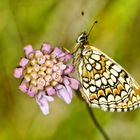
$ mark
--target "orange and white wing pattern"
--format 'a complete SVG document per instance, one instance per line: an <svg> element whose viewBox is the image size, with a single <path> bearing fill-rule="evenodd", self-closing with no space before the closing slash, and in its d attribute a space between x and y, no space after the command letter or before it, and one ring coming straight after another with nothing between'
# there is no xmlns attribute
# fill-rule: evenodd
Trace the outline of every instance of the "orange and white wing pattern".
<svg viewBox="0 0 140 140"><path fill-rule="evenodd" d="M126 70L125 70L118 64L108 56L95 47L86 44L84 45L80 55L79 63L77 63L78 71L81 84L81 91L83 95L86 99L89 104L90 104L94 107L99 107L105 111L112 111L110 112L118 111L116 112L129 111L135 109L140 106L140 88L139 86Z"/></svg>

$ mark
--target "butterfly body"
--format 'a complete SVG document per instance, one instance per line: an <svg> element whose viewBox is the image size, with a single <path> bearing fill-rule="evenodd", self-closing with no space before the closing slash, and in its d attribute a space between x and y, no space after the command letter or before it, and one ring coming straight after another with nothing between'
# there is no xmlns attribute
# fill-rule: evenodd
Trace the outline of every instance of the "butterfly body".
<svg viewBox="0 0 140 140"><path fill-rule="evenodd" d="M90 45L88 45L88 36L86 33L82 33L77 40L77 43L75 49L73 53L73 58L74 56L73 62L78 72L78 76L81 84L81 89L79 90L83 93L82 94L86 100L91 106L96 107L100 107L102 110L114 112L115 111L121 112L122 111L127 111L132 110L140 106L140 88L136 81L132 78L128 72L112 59L104 53L98 49Z"/></svg>

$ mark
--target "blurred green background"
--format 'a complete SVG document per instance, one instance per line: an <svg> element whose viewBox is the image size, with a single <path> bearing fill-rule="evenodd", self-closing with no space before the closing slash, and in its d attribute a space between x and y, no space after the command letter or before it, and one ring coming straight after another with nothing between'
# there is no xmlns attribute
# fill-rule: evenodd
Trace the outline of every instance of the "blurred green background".
<svg viewBox="0 0 140 140"><path fill-rule="evenodd" d="M98 20L98 23L92 32L89 38L90 44L94 45L113 58L132 74L140 84L140 5L140 0L60 0L0 0L0 140L90 140L104 140L93 124L86 109L85 104L79 100L75 95L72 102L70 105L65 104L62 100L56 98L54 102L50 104L50 113L47 117L41 113L39 108L35 101L26 96L19 91L18 88L20 81L13 77L13 70L18 64L20 57L23 56L23 47L28 44L32 44L35 49L39 49L43 41L51 42L50 43L55 46L64 47L70 50L74 47L76 38L82 31L88 31L95 20ZM123 113L114 113L104 112L99 109L93 109L100 124L105 129L112 140L140 140L140 109L131 112ZM81 11L84 11L84 16L81 16Z"/></svg>

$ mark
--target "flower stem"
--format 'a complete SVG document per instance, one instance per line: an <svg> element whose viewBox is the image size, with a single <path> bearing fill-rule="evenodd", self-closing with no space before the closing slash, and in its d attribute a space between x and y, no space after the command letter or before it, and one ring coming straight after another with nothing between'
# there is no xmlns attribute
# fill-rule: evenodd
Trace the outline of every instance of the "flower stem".
<svg viewBox="0 0 140 140"><path fill-rule="evenodd" d="M85 102L86 104L87 109L92 120L96 127L100 132L104 138L106 140L110 140L109 136L107 134L104 130L100 125L95 116L91 108L87 102Z"/></svg>
<svg viewBox="0 0 140 140"><path fill-rule="evenodd" d="M101 126L97 120L91 108L87 102L81 97L81 93L78 89L78 94L76 94L79 99L84 101L86 105L87 109L92 120L93 124L95 124L96 128L97 128L104 138L106 140L110 140L109 136L107 134Z"/></svg>

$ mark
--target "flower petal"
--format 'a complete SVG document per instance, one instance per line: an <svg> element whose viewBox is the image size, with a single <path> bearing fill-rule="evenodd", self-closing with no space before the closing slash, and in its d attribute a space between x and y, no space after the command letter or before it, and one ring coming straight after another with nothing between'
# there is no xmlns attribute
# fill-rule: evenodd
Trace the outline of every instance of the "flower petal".
<svg viewBox="0 0 140 140"><path fill-rule="evenodd" d="M72 58L72 55L67 52L63 53L66 55L61 56L59 59L60 61L65 62Z"/></svg>
<svg viewBox="0 0 140 140"><path fill-rule="evenodd" d="M14 71L14 77L17 78L21 78L23 73L23 68L16 68Z"/></svg>
<svg viewBox="0 0 140 140"><path fill-rule="evenodd" d="M34 97L37 92L38 91L36 87L32 86L30 86L27 92L27 93L30 97Z"/></svg>
<svg viewBox="0 0 140 140"><path fill-rule="evenodd" d="M28 90L29 86L27 82L23 81L20 85L19 88L22 92L26 93Z"/></svg>
<svg viewBox="0 0 140 140"><path fill-rule="evenodd" d="M46 90L48 95L50 96L54 95L56 91L55 90L53 87L47 87L47 89Z"/></svg>
<svg viewBox="0 0 140 140"><path fill-rule="evenodd" d="M62 63L64 62L60 62L56 65L58 66L60 70L62 70L66 69L66 65L64 64Z"/></svg>
<svg viewBox="0 0 140 140"><path fill-rule="evenodd" d="M24 47L25 56L28 57L28 55L34 51L34 48L33 50L32 45L28 45Z"/></svg>
<svg viewBox="0 0 140 140"><path fill-rule="evenodd" d="M49 114L49 110L48 99L45 94L44 92L40 92L36 97L36 101L40 108L43 114L45 115Z"/></svg>
<svg viewBox="0 0 140 140"><path fill-rule="evenodd" d="M65 76L67 74L71 74L73 72L74 68L74 66L70 64L68 65L67 66L65 70L64 71Z"/></svg>
<svg viewBox="0 0 140 140"><path fill-rule="evenodd" d="M67 61L71 59L72 57L72 55L68 53L65 55L65 61Z"/></svg>
<svg viewBox="0 0 140 140"><path fill-rule="evenodd" d="M52 55L54 55L54 57L59 57L59 55L61 55L63 53L61 49L57 48L54 48L53 53L52 51Z"/></svg>
<svg viewBox="0 0 140 140"><path fill-rule="evenodd" d="M48 102L50 102L54 101L54 98L50 96L46 96Z"/></svg>
<svg viewBox="0 0 140 140"><path fill-rule="evenodd" d="M74 78L70 78L66 76L64 77L66 78L70 81L70 85L73 89L77 90L78 89L80 84L79 81L75 80Z"/></svg>
<svg viewBox="0 0 140 140"><path fill-rule="evenodd" d="M72 97L72 90L70 86L70 83L68 79L64 78L64 84L67 90L70 97L71 99Z"/></svg>
<svg viewBox="0 0 140 140"><path fill-rule="evenodd" d="M59 58L64 57L66 55L64 54L66 53L62 52L56 57Z"/></svg>
<svg viewBox="0 0 140 140"><path fill-rule="evenodd" d="M68 93L67 88L66 90L65 86L61 85L61 88L59 89L57 89L57 95L62 99L68 104L71 102L71 98Z"/></svg>
<svg viewBox="0 0 140 140"><path fill-rule="evenodd" d="M45 56L41 56L43 57L39 57L37 58L38 64L40 64L41 65L45 63L46 59Z"/></svg>
<svg viewBox="0 0 140 140"><path fill-rule="evenodd" d="M35 52L35 56L36 58L44 56L43 55L43 54L40 50L36 50Z"/></svg>
<svg viewBox="0 0 140 140"><path fill-rule="evenodd" d="M41 51L45 53L50 53L51 51L51 45L46 43L44 43L41 48Z"/></svg>
<svg viewBox="0 0 140 140"><path fill-rule="evenodd" d="M20 66L24 67L28 64L29 60L25 58L22 58L19 63Z"/></svg>

